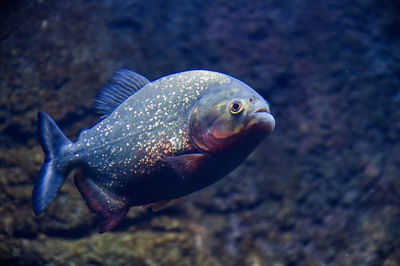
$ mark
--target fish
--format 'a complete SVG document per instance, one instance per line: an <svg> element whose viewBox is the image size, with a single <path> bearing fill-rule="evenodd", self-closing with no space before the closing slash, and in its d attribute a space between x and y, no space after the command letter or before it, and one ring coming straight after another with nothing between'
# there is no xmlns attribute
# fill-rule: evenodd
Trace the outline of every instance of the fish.
<svg viewBox="0 0 400 266"><path fill-rule="evenodd" d="M213 184L228 174L243 162L248 156L274 129L275 121L268 102L247 84L229 75L209 70L191 70L168 75L150 82L147 78L129 69L118 69L100 90L95 101L95 109L102 119L91 128L82 130L76 142L69 140L49 115L44 112L38 112L38 124L39 140L44 152L44 162L40 170L32 192L32 204L34 213L39 216L54 199L67 177L71 174L80 193L91 211L97 213L101 219L99 233L107 232L119 224L132 206L152 206L157 210L171 201L182 197Z"/></svg>

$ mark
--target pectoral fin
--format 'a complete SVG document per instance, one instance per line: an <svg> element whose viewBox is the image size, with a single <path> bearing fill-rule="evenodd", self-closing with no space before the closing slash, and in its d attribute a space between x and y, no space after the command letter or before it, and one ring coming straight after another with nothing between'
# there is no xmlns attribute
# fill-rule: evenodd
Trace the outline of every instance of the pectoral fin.
<svg viewBox="0 0 400 266"><path fill-rule="evenodd" d="M82 196L86 202L88 206L91 211L97 213L101 216L103 220L99 229L99 233L103 233L108 231L112 229L119 224L126 215L129 209L128 201L124 198L118 197L107 191L101 188L95 183L91 179L84 177L81 171L77 171L74 178L76 184Z"/></svg>
<svg viewBox="0 0 400 266"><path fill-rule="evenodd" d="M177 172L179 176L185 177L189 176L200 168L205 164L208 159L208 156L204 154L200 153L195 153L191 154L188 154L176 156L170 156L165 158L164 161L169 164L169 166Z"/></svg>

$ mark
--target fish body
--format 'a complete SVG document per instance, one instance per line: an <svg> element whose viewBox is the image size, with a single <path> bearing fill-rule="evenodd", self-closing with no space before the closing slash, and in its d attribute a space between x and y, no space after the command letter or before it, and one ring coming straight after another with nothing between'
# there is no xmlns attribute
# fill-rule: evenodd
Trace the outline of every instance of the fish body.
<svg viewBox="0 0 400 266"><path fill-rule="evenodd" d="M123 69L117 71L100 92L97 101L97 108L103 115L104 119L89 129L82 131L77 141L73 143L64 136L55 123L46 113L39 113L39 130L41 142L45 153L45 162L41 170L33 192L33 204L35 213L39 215L52 201L70 172L75 169L75 183L91 210L100 214L104 218L99 232L109 231L120 222L131 206L155 204L159 206L171 200L184 196L209 185L219 180L239 165L264 138L271 133L275 125L274 119L270 112L268 103L256 92L246 84L230 76L216 72L203 70L187 71L166 76L151 82L142 76L130 70Z"/></svg>

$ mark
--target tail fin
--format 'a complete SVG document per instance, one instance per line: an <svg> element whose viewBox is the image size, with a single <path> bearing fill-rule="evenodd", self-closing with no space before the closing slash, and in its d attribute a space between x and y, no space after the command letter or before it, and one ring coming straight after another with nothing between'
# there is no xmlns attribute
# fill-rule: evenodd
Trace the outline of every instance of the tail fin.
<svg viewBox="0 0 400 266"><path fill-rule="evenodd" d="M72 143L62 132L50 116L43 112L38 112L39 126L39 135L41 144L45 154L45 161L40 171L33 190L32 197L33 209L36 215L41 214L44 210L52 201L63 184L67 174L65 170L66 168L65 163L58 157L63 146L67 145Z"/></svg>

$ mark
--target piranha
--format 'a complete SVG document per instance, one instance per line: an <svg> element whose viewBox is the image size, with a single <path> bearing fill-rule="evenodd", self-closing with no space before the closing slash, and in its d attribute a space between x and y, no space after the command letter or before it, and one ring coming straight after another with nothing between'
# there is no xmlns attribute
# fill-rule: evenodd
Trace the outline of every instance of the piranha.
<svg viewBox="0 0 400 266"><path fill-rule="evenodd" d="M45 154L45 160L35 184L32 195L33 209L36 215L40 215L54 199L69 174L73 171L75 184L91 211L98 213L102 220L99 232L103 233L110 230L120 223L132 206L146 206L161 207L170 201L184 196L216 182L233 170L273 131L275 124L269 105L256 91L241 81L228 75L213 71L201 70L186 71L165 76L151 82L142 75L127 69L119 69L101 89L96 100L96 109L102 116L102 120L89 129L83 130L76 142L70 141L62 132L50 116L43 112L38 112L40 141Z"/></svg>

